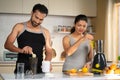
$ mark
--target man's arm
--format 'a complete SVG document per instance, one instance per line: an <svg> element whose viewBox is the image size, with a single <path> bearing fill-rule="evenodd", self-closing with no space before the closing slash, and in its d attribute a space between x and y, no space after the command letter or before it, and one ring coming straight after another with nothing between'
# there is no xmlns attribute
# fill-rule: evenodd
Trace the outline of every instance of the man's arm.
<svg viewBox="0 0 120 80"><path fill-rule="evenodd" d="M15 41L17 36L18 36L19 32L19 26L21 26L21 24L16 24L13 28L11 32L8 36L5 42L4 47L4 48L10 50L8 51L17 52L21 52L21 49L16 47L14 44Z"/></svg>
<svg viewBox="0 0 120 80"><path fill-rule="evenodd" d="M45 47L46 55L45 53L46 57L45 55L45 60L51 61L52 59L52 54L53 52L51 44L51 39L49 31L46 29L44 30L45 36L45 40L46 42Z"/></svg>
<svg viewBox="0 0 120 80"><path fill-rule="evenodd" d="M15 52L28 54L32 54L33 52L32 53L32 48L29 46L25 46L25 47L21 49L15 46L14 43L16 39L19 34L23 29L23 27L24 27L22 23L17 23L19 24L16 24L13 28L11 32L7 38L5 44L4 45L5 49L8 49L10 51Z"/></svg>

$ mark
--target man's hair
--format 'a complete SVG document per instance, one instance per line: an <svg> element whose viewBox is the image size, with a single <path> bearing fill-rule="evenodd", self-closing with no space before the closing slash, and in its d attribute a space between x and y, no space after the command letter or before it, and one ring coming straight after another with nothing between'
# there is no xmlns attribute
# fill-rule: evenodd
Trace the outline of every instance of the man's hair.
<svg viewBox="0 0 120 80"><path fill-rule="evenodd" d="M48 15L48 10L46 6L42 4L38 3L40 4L35 4L33 7L32 11L33 13L37 10L41 12L42 13L46 13L44 14Z"/></svg>

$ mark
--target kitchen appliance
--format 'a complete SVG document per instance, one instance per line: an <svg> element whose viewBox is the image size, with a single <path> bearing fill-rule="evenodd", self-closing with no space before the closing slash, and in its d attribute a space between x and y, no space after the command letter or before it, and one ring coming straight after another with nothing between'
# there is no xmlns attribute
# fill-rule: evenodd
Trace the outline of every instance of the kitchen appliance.
<svg viewBox="0 0 120 80"><path fill-rule="evenodd" d="M106 64L106 60L103 49L104 49L103 46L103 40L97 40L95 44L96 44L95 49L96 47L96 55L94 57L92 65L92 72L95 74L101 74L104 69L107 65Z"/></svg>
<svg viewBox="0 0 120 80"><path fill-rule="evenodd" d="M31 70L33 75L37 73L37 68L38 58L36 57L29 57L30 70L30 72Z"/></svg>
<svg viewBox="0 0 120 80"><path fill-rule="evenodd" d="M16 61L17 59L17 53L16 52L4 51L3 54L3 60L6 61Z"/></svg>

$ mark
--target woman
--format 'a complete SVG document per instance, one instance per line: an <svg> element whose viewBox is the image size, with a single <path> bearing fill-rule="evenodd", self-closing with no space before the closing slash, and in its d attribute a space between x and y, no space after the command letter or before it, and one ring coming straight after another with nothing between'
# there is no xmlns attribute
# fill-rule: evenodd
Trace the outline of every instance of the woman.
<svg viewBox="0 0 120 80"><path fill-rule="evenodd" d="M67 35L63 38L63 45L64 51L66 54L67 55L63 66L63 72L71 69L76 69L78 70L82 68L83 67L85 67L90 68L90 64L92 59L92 51L93 51L91 46L90 45L90 40L94 39L93 38L92 35L88 34L86 34L87 24L87 17L84 15L80 15L76 16L74 23L74 27L71 30L71 34Z"/></svg>

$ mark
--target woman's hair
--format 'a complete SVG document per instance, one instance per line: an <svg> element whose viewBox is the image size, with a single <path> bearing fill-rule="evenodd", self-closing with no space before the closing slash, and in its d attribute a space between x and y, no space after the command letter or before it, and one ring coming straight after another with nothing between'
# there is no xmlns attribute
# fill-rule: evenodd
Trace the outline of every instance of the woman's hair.
<svg viewBox="0 0 120 80"><path fill-rule="evenodd" d="M87 17L86 15L81 14L77 16L76 16L74 21L74 25L75 24L81 20L83 20L87 22L88 22ZM72 27L70 32L73 33L75 31L75 27Z"/></svg>

